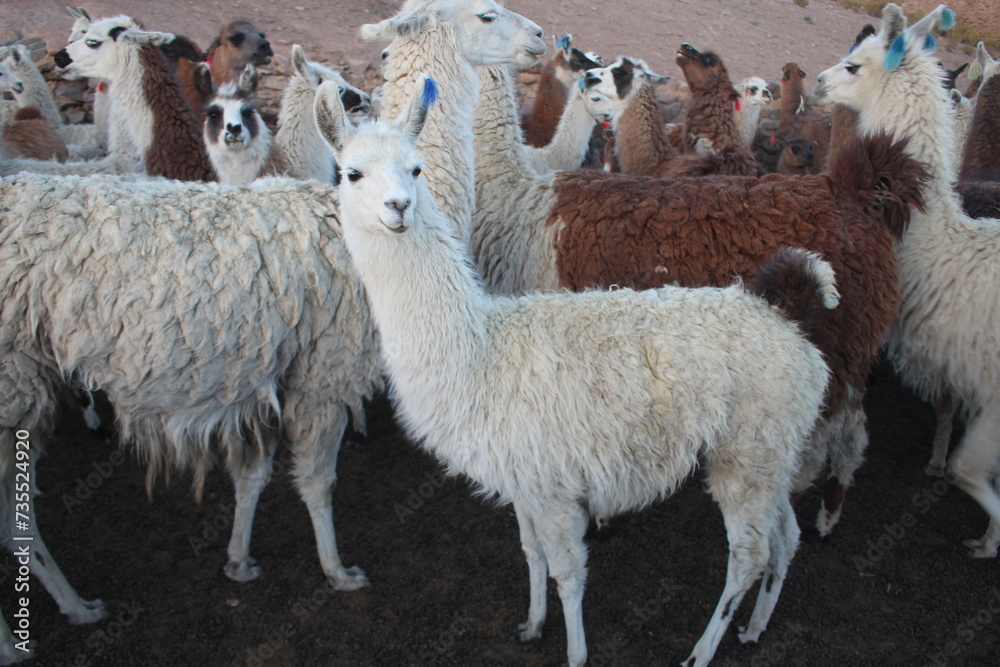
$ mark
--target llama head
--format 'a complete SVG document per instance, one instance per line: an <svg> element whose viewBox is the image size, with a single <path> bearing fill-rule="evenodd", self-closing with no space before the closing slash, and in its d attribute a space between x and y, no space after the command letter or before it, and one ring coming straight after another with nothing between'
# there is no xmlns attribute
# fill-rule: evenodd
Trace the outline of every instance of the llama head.
<svg viewBox="0 0 1000 667"><path fill-rule="evenodd" d="M1000 60L994 60L988 52L985 46L984 42L980 41L977 46L977 54L975 59L970 64L967 76L970 79L976 80L983 83L994 75L1000 68Z"/></svg>
<svg viewBox="0 0 1000 667"><path fill-rule="evenodd" d="M735 86L737 90L748 105L764 105L773 102L773 96L769 89L766 81L760 77L750 76Z"/></svg>
<svg viewBox="0 0 1000 667"><path fill-rule="evenodd" d="M782 147L784 151L780 159L783 166L799 169L807 169L813 166L815 161L814 145L808 138L787 138L776 135L772 137L772 141Z"/></svg>
<svg viewBox="0 0 1000 667"><path fill-rule="evenodd" d="M274 53L268 40L263 32L247 19L237 19L224 26L208 48L207 52L213 59L224 60L234 72L242 72L244 67L248 64L252 64L258 68L269 64Z"/></svg>
<svg viewBox="0 0 1000 667"><path fill-rule="evenodd" d="M205 140L210 149L214 148L236 151L246 150L261 133L267 131L257 109L255 95L259 78L256 68L251 64L246 65L237 83L229 82L215 88L212 83L210 67L205 63L200 63L195 70L195 86L199 93L206 101L204 131Z"/></svg>
<svg viewBox="0 0 1000 667"><path fill-rule="evenodd" d="M662 76L651 73L644 61L627 57L620 57L607 67L589 69L581 80L580 86L587 91L599 94L607 99L607 103L597 100L600 106L610 104L614 118L620 118L635 94L643 86L653 86L662 84L670 80L670 77Z"/></svg>
<svg viewBox="0 0 1000 667"><path fill-rule="evenodd" d="M876 34L866 37L841 62L821 73L818 78L817 95L829 103L841 104L861 112L880 99L880 94L892 80L906 78L910 81L937 79L933 84L944 90L943 84L944 71L932 56L937 44L930 31L939 21L942 29L947 29L954 25L954 14L942 4L911 27L906 27L907 21L902 9L897 5L890 3L883 9L881 26ZM941 101L946 98L942 92Z"/></svg>
<svg viewBox="0 0 1000 667"><path fill-rule="evenodd" d="M806 72L799 67L796 63L788 63L783 67L782 76L782 84L802 80L806 78Z"/></svg>
<svg viewBox="0 0 1000 667"><path fill-rule="evenodd" d="M7 49L5 48L0 51L0 92L11 92L16 95L23 93L24 89L24 85L22 81L12 73L5 63Z"/></svg>
<svg viewBox="0 0 1000 667"><path fill-rule="evenodd" d="M603 67L605 63L600 55L592 52L584 52L576 47L572 46L572 36L567 33L555 41L557 52L555 74L557 78L567 89L579 81L580 77L588 70Z"/></svg>
<svg viewBox="0 0 1000 667"><path fill-rule="evenodd" d="M131 58L129 52L147 46L158 46L173 40L173 34L143 31L134 20L127 16L121 16L105 19L91 23L86 35L55 54L54 60L59 67L67 70L69 74L77 76L104 79L113 83L122 73L122 64Z"/></svg>
<svg viewBox="0 0 1000 667"><path fill-rule="evenodd" d="M358 229L373 233L402 234L412 225L416 208L421 197L431 197L421 178L422 160L415 145L425 123L428 110L437 97L437 87L433 80L425 77L423 86L417 85L406 112L393 121L369 120L354 126L349 122L335 85L326 81L318 90L315 109L319 130L333 150L341 175L339 190L341 218L346 229Z"/></svg>
<svg viewBox="0 0 1000 667"><path fill-rule="evenodd" d="M675 61L682 71L689 88L693 93L713 89L720 85L727 85L732 88L727 70L721 59L714 52L701 52L689 44L684 42L677 51ZM733 88L733 98L739 97Z"/></svg>
<svg viewBox="0 0 1000 667"><path fill-rule="evenodd" d="M371 115L372 105L370 96L363 91L347 83L339 72L307 59L301 46L295 44L292 48L291 60L293 67L293 75L305 82L310 88L318 88L324 81L330 81L334 83L340 92L340 99L350 118L356 122Z"/></svg>
<svg viewBox="0 0 1000 667"><path fill-rule="evenodd" d="M71 27L71 31L67 42L70 43L77 41L87 32L90 25L93 21L87 10L82 7L75 8L68 6L66 8L70 16L74 18L74 22Z"/></svg>
<svg viewBox="0 0 1000 667"><path fill-rule="evenodd" d="M364 40L379 40L412 39L429 27L438 24L448 24L454 30L461 56L470 64L480 66L511 64L524 68L534 65L546 50L541 28L526 18L507 9L493 0L408 0L402 7L400 13L377 24L363 25L359 32Z"/></svg>

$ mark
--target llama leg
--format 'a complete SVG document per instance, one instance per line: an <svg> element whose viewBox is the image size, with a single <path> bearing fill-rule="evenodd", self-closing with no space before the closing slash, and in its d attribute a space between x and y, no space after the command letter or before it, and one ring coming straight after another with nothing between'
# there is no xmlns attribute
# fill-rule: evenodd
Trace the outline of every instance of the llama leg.
<svg viewBox="0 0 1000 667"><path fill-rule="evenodd" d="M830 476L824 489L823 505L817 519L817 530L822 537L828 535L841 516L844 496L853 479L853 475L863 461L864 453L868 445L868 434L866 424L866 418L861 401L861 393L848 387L848 403L840 414L830 417L838 422L839 428L831 429L830 433L833 439L828 442L830 457Z"/></svg>
<svg viewBox="0 0 1000 667"><path fill-rule="evenodd" d="M937 477L945 477L946 463L955 414L957 410L957 404L950 392L945 392L934 404L936 424L932 456L924 471L927 475Z"/></svg>
<svg viewBox="0 0 1000 667"><path fill-rule="evenodd" d="M516 503L514 505L520 531L522 547L526 557L529 570L530 600L528 618L526 622L517 625L513 639L520 642L526 642L541 638L543 626L547 612L547 585L548 567L543 548L535 529L533 518Z"/></svg>
<svg viewBox="0 0 1000 667"><path fill-rule="evenodd" d="M361 567L344 568L337 549L332 510L332 487L336 480L336 466L339 449L348 421L346 407L340 405L333 409L333 413L325 424L317 423L302 427L303 431L311 426L318 431L305 440L293 441L291 446L294 458L294 476L299 493L308 508L316 538L318 554L323 571L332 587L338 590L353 590L371 585Z"/></svg>
<svg viewBox="0 0 1000 667"><path fill-rule="evenodd" d="M567 635L567 655L569 667L580 667L586 663L587 652L582 613L582 602L586 577L586 548L583 538L588 525L589 517L583 507L575 506L567 508L545 508L534 516L534 526L552 577L556 581L563 608Z"/></svg>
<svg viewBox="0 0 1000 667"><path fill-rule="evenodd" d="M270 478L273 467L273 459L277 444L277 433L270 429L265 428L262 437L263 455L254 458L250 465L241 465L238 470L229 469L234 482L236 505L234 515L233 528L227 551L228 561L224 568L225 575L233 581L246 582L258 578L263 572L249 553L254 515L260 495Z"/></svg>
<svg viewBox="0 0 1000 667"><path fill-rule="evenodd" d="M787 498L782 498L779 509L780 515L779 520L772 530L770 537L770 556L760 587L756 603L748 625L740 631L739 638L741 642L756 642L760 635L764 631L776 605L790 563L798 544L799 530L791 505Z"/></svg>
<svg viewBox="0 0 1000 667"><path fill-rule="evenodd" d="M31 573L40 581L56 602L61 611L72 625L92 623L105 618L104 603L100 600L83 600L69 583L48 550L39 532L34 504L36 474L35 469L35 457L31 456L28 461L30 491L27 495L25 518L16 517L26 525L26 530L16 530L8 537L6 546L14 554L17 565L27 565ZM19 476L24 473L15 473L15 485L19 484ZM15 499L15 494L8 488L8 498Z"/></svg>
<svg viewBox="0 0 1000 667"><path fill-rule="evenodd" d="M1000 443L1000 406L994 405L985 408L970 421L961 445L953 455L949 467L958 485L975 499L990 516L990 525L982 539L969 541L967 545L972 549L971 556L981 558L996 557L1000 531L993 527L1000 521L1000 494L994 481L1000 466L997 450Z"/></svg>

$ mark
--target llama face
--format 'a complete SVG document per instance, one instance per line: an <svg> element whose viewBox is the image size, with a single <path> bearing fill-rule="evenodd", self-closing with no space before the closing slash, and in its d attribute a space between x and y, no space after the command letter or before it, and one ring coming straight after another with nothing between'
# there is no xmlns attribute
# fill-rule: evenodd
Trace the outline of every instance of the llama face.
<svg viewBox="0 0 1000 667"><path fill-rule="evenodd" d="M252 64L258 67L269 64L274 53L264 33L251 23L247 21L235 21L224 28L221 37L223 36L227 47L240 55L230 57L234 68L241 69L241 64Z"/></svg>
<svg viewBox="0 0 1000 667"><path fill-rule="evenodd" d="M251 92L242 90L236 84L228 83L221 86L205 111L205 125L204 130L206 142L210 145L220 145L229 150L242 150L247 148L259 134L263 124Z"/></svg>
<svg viewBox="0 0 1000 667"><path fill-rule="evenodd" d="M678 50L676 56L676 62L682 71L689 88L693 91L708 90L722 81L729 82L728 73L720 58L712 52L701 52L685 42Z"/></svg>
<svg viewBox="0 0 1000 667"><path fill-rule="evenodd" d="M609 109L613 118L620 118L627 108L638 86L637 82L641 80L652 84L654 79L658 82L665 78L653 75L646 71L643 61L636 62L626 57L621 57L607 67L588 70L581 83L587 92L602 96L604 100L588 98L587 106L592 115L596 112Z"/></svg>
<svg viewBox="0 0 1000 667"><path fill-rule="evenodd" d="M580 76L589 70L604 67L603 58L598 54L591 52L586 53L575 47L568 46L560 53L561 61L555 71L556 77L568 88L580 79Z"/></svg>
<svg viewBox="0 0 1000 667"><path fill-rule="evenodd" d="M751 105L762 105L772 103L773 97L770 91L767 87L767 82L759 77L749 77L740 84L741 93L745 102Z"/></svg>
<svg viewBox="0 0 1000 667"><path fill-rule="evenodd" d="M24 84L19 78L12 74L10 70L4 62L9 55L3 54L0 58L0 92L4 92L9 91L16 95L18 95L24 92Z"/></svg>
<svg viewBox="0 0 1000 667"><path fill-rule="evenodd" d="M67 70L69 74L77 76L104 79L112 82L121 75L123 65L131 58L125 53L129 50L148 45L157 46L174 38L167 33L147 32L140 30L132 19L126 16L120 16L92 23L85 36L55 54L54 60L59 67Z"/></svg>

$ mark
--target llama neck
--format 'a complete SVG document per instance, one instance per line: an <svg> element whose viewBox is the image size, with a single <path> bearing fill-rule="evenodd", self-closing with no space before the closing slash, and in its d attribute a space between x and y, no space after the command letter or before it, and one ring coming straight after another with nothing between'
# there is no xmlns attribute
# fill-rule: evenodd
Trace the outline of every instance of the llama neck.
<svg viewBox="0 0 1000 667"><path fill-rule="evenodd" d="M395 119L406 109L417 81L425 74L439 83L440 97L428 113L426 123L417 144L426 164L427 184L462 238L468 238L472 212L475 206L475 185L472 122L479 82L475 68L459 55L459 45L453 27L445 22L428 26L416 37L406 39L398 38L391 43L388 57L383 65L383 118Z"/></svg>
<svg viewBox="0 0 1000 667"><path fill-rule="evenodd" d="M783 131L781 128L793 118L797 115L804 101L803 97L804 89L801 78L794 76L781 82L781 97L779 121L779 132Z"/></svg>
<svg viewBox="0 0 1000 667"><path fill-rule="evenodd" d="M341 200L341 216L344 223L344 240L364 284L381 337L383 354L404 415L418 425L439 418L437 397L464 391L482 358L487 334L486 322L490 303L468 259L465 240L457 236L448 219L441 215L425 184L421 181L415 201L414 225L403 234L397 235L354 226L349 204Z"/></svg>
<svg viewBox="0 0 1000 667"><path fill-rule="evenodd" d="M737 130L744 144L749 147L752 143L755 136L761 112L761 105L757 104L749 104L745 99L741 99L742 109L734 113L734 119Z"/></svg>
<svg viewBox="0 0 1000 667"><path fill-rule="evenodd" d="M329 146L319 133L316 124L314 107L316 88L297 76L292 76L282 95L279 117L279 129L274 141L282 149L289 166L289 175L301 179L314 179L325 184L333 183L334 176L334 158Z"/></svg>
<svg viewBox="0 0 1000 667"><path fill-rule="evenodd" d="M109 95L114 99L113 103L119 112L114 120L123 121L129 137L140 158L144 164L146 157L146 153L153 140L154 122L153 113L143 85L144 71L139 48L126 48L120 50L121 57L111 85Z"/></svg>
<svg viewBox="0 0 1000 667"><path fill-rule="evenodd" d="M734 90L728 80L722 80L708 90L698 91L693 94L688 107L684 137L685 149L691 151L696 138L708 139L716 152L731 152L745 149L736 128L734 112Z"/></svg>
<svg viewBox="0 0 1000 667"><path fill-rule="evenodd" d="M63 119L49 89L48 84L41 72L33 64L27 63L23 67L17 68L16 73L21 79L24 85L24 90L21 94L14 93L14 97L19 107L38 107L44 118L56 128L61 127L64 123Z"/></svg>
<svg viewBox="0 0 1000 667"><path fill-rule="evenodd" d="M526 140L531 146L542 147L547 145L553 140L558 121L562 114L567 102L568 92L566 87L556 75L557 68L562 60L561 56L548 61L542 70L536 91L536 96L530 112L524 122L526 130Z"/></svg>
<svg viewBox="0 0 1000 667"><path fill-rule="evenodd" d="M520 124L508 66L504 65L494 65L480 68L479 95L472 121L477 191L482 187L494 187L492 179L506 175L524 177L528 170Z"/></svg>
<svg viewBox="0 0 1000 667"><path fill-rule="evenodd" d="M645 82L634 81L633 85L639 85L621 116L615 119L615 150L622 173L640 175L653 175L659 166L676 156L677 152L667 137L662 114L655 97L653 87Z"/></svg>
<svg viewBox="0 0 1000 667"><path fill-rule="evenodd" d="M932 208L939 202L951 208L961 209L953 188L956 175L948 96L940 82L940 69L934 60L923 58L895 71L883 73L881 81L875 83L874 92L860 112L859 131L870 133L884 130L896 137L909 137L907 152L916 159L926 163L933 174L927 186L927 199Z"/></svg>

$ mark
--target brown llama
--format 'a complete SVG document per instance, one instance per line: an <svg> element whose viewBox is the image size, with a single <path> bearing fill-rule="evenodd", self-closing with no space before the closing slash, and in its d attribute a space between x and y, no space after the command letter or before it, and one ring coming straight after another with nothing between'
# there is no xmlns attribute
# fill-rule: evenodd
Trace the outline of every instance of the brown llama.
<svg viewBox="0 0 1000 667"><path fill-rule="evenodd" d="M64 163L69 157L68 148L58 130L45 118L38 107L26 107L18 110L12 120L4 123L0 140L0 157L7 159L21 157L42 160L57 160Z"/></svg>
<svg viewBox="0 0 1000 667"><path fill-rule="evenodd" d="M815 164L815 155L812 143L806 138L787 138L775 135L771 140L783 146L779 159L776 172L782 174L806 175Z"/></svg>
<svg viewBox="0 0 1000 667"><path fill-rule="evenodd" d="M809 173L819 173L826 170L832 133L832 118L830 114L823 114L806 110L803 81L807 74L794 62L785 65L783 71L780 112L778 134L788 137L803 137L808 139L814 144L815 162Z"/></svg>
<svg viewBox="0 0 1000 667"><path fill-rule="evenodd" d="M959 181L983 180L992 181L1000 181L1000 124L1000 76L992 76L983 83L978 92L959 171Z"/></svg>

